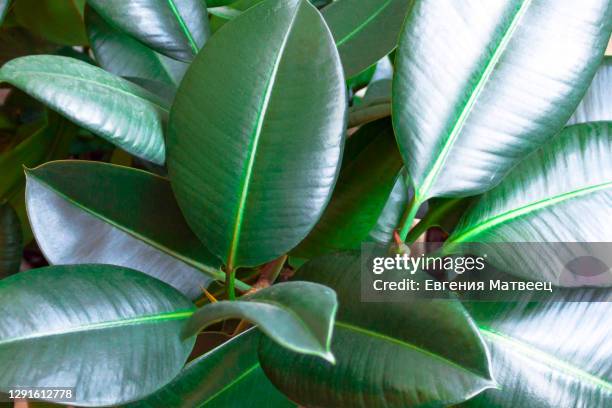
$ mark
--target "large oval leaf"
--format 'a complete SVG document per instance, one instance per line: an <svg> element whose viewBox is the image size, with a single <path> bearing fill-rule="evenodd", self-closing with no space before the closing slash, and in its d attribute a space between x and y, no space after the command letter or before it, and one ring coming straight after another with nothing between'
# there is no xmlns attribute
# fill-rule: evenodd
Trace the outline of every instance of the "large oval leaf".
<svg viewBox="0 0 612 408"><path fill-rule="evenodd" d="M296 245L312 228L320 216L329 198L337 175L343 143L346 112L346 93L340 61L332 39L318 11L305 0L267 0L233 20L213 37L191 65L180 87L172 109L168 141L170 178L179 203L189 223L207 247L231 267L257 265L278 257Z"/></svg>
<svg viewBox="0 0 612 408"><path fill-rule="evenodd" d="M79 60L58 56L41 55L23 57L10 61L0 69L0 81L10 83L81 126L137 156L158 164L163 164L165 159L165 150L163 134L163 122L167 116L168 110L164 102L154 95L138 86Z"/></svg>
<svg viewBox="0 0 612 408"><path fill-rule="evenodd" d="M569 0L511 0L488 2L443 0L428 2L416 2L407 17L396 56L396 72L393 85L393 120L399 144L416 191L415 206L434 196L466 196L483 192L493 187L516 162L561 130L582 98L601 60L612 29L612 4L607 0L588 0L584 2Z"/></svg>
<svg viewBox="0 0 612 408"><path fill-rule="evenodd" d="M568 122L568 125L598 121L612 121L612 97L611 93L612 87L612 56L606 56L598 70L585 96Z"/></svg>
<svg viewBox="0 0 612 408"><path fill-rule="evenodd" d="M5 367L0 373L0 391L6 392L17 385L35 387L74 387L74 404L88 406L113 405L142 397L160 388L178 374L193 346L193 339L181 340L180 333L185 321L193 312L193 305L178 292L169 286L140 272L109 265L80 265L76 266L56 266L23 272L0 281L0 302L3 312L0 318L0 357Z"/></svg>
<svg viewBox="0 0 612 408"><path fill-rule="evenodd" d="M281 391L302 405L324 407L385 407L442 406L460 402L493 385L490 376L486 350L473 322L457 300L412 300L406 291L406 302L392 303L375 303L361 302L361 260L358 253L341 253L314 259L297 271L297 278L314 281L332 287L337 291L340 307L335 325L332 350L336 359L335 365L313 357L291 352L263 339L259 350L260 360L265 373ZM396 270L398 278L404 272Z"/></svg>
<svg viewBox="0 0 612 408"><path fill-rule="evenodd" d="M330 347L333 327L337 306L336 296L334 291L325 286L308 282L289 282L274 285L243 297L238 301L225 301L208 304L197 311L189 321L183 334L187 337L196 335L205 327L216 322L233 318L238 318L256 323L262 331L280 345L296 352L318 356L332 362L334 358L330 351Z"/></svg>
<svg viewBox="0 0 612 408"><path fill-rule="evenodd" d="M271 384L261 369L257 356L257 348L261 334L255 329L250 330L232 339L188 364L182 372L169 384L157 392L141 401L130 404L126 407L135 408L165 408L170 407L193 408L284 408L297 407L290 401Z"/></svg>
<svg viewBox="0 0 612 408"><path fill-rule="evenodd" d="M507 272L525 278L549 281L559 285L581 285L585 282L570 280L567 274L559 275L565 270L564 265L575 257L574 251L567 252L564 243L581 242L612 242L612 231L604 220L612 220L612 122L602 122L568 127L544 147L530 155L510 172L496 188L484 194L462 219L448 242L452 243L471 242L491 243L556 242L557 257L550 254L543 257L538 251L530 250L519 251L512 245L484 245L478 250L489 252L488 261L495 262ZM612 284L612 279L607 279L607 284Z"/></svg>
<svg viewBox="0 0 612 408"><path fill-rule="evenodd" d="M396 145L390 120L382 120L363 127L347 141L341 172L332 197L321 218L309 235L292 251L292 255L304 258L310 258L339 250L358 249L375 225L388 199L403 164Z"/></svg>
<svg viewBox="0 0 612 408"><path fill-rule="evenodd" d="M27 171L27 188L26 193L29 218L38 243L48 261L55 264L102 263L127 267L141 271L164 281L191 298L202 296L201 288L206 287L214 279L224 279L224 274L219 270L220 262L206 250L186 224L174 199L169 182L161 177L139 170L96 162L74 161L57 161Z"/></svg>
<svg viewBox="0 0 612 408"><path fill-rule="evenodd" d="M208 19L205 2L201 0L139 0L135 1L117 0L87 0L89 4L105 19L124 32L130 35L159 52L170 57L187 62L191 61L205 43L209 36Z"/></svg>
<svg viewBox="0 0 612 408"><path fill-rule="evenodd" d="M60 44L67 45L82 45L87 44L87 38L84 27L83 20L83 13L86 0L14 0L13 12L18 23L37 35L49 41Z"/></svg>
<svg viewBox="0 0 612 408"><path fill-rule="evenodd" d="M142 78L177 86L187 68L187 64L172 59L156 52L124 33L114 28L96 13L91 7L86 7L85 21L91 47L97 62L106 70L119 76Z"/></svg>
<svg viewBox="0 0 612 408"><path fill-rule="evenodd" d="M338 0L323 9L322 13L335 39L342 61L346 77L352 77L372 65L392 51L396 46L401 27L409 7L413 2L410 0Z"/></svg>
<svg viewBox="0 0 612 408"><path fill-rule="evenodd" d="M7 203L0 203L0 279L18 272L21 263L22 253L22 233L19 219L14 209Z"/></svg>
<svg viewBox="0 0 612 408"><path fill-rule="evenodd" d="M545 408L568 407L606 407L612 399L612 354L609 343L612 331L609 319L612 309L609 290L599 292L579 290L556 297L546 302L532 303L521 302L503 303L477 302L466 305L476 320L491 351L493 369L501 388L488 390L465 405L469 407L522 407Z"/></svg>

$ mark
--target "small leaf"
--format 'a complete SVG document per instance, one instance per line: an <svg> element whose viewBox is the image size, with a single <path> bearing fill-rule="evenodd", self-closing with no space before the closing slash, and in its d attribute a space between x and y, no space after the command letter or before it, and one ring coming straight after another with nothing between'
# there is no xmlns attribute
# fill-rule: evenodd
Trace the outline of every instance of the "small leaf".
<svg viewBox="0 0 612 408"><path fill-rule="evenodd" d="M158 164L164 164L165 152L162 124L168 113L168 108L159 98L138 86L86 63L66 57L42 55L18 58L7 63L0 70L0 81L9 83L44 103L54 110L88 130L100 136L135 155Z"/></svg>
<svg viewBox="0 0 612 408"><path fill-rule="evenodd" d="M27 204L30 221L38 243L49 262L55 264L100 263L127 267L144 272L171 285L190 298L201 297L201 287L207 287L213 279L223 279L223 273L219 270L220 262L206 250L187 226L174 199L169 182L165 179L140 170L96 162L78 161L56 161L27 172Z"/></svg>
<svg viewBox="0 0 612 408"><path fill-rule="evenodd" d="M82 45L87 44L87 38L84 27L83 18L83 13L85 0L14 0L13 12L18 23L37 35L51 42L64 45Z"/></svg>
<svg viewBox="0 0 612 408"><path fill-rule="evenodd" d="M114 0L88 0L88 4L92 7L106 20L122 31L163 54L181 61L190 62L203 46L210 34L208 24L208 19L205 2L201 0L142 0L136 1Z"/></svg>
<svg viewBox="0 0 612 408"><path fill-rule="evenodd" d="M74 387L74 405L98 406L119 404L143 397L163 386L178 374L193 346L194 339L182 340L179 334L186 320L193 312L193 305L178 292L169 286L140 272L109 265L80 265L76 266L56 266L22 272L0 281L0 305L3 311L0 317L0 358L5 366L0 375L0 391L5 392L19 384L31 387Z"/></svg>
<svg viewBox="0 0 612 408"><path fill-rule="evenodd" d="M124 77L133 77L157 81L177 87L188 65L172 59L156 52L129 36L114 28L98 15L91 7L86 7L85 20L91 47L97 62L106 70L116 75Z"/></svg>
<svg viewBox="0 0 612 408"><path fill-rule="evenodd" d="M335 365L281 348L263 337L259 351L260 361L265 373L280 390L300 405L326 407L400 408L418 406L444 406L459 403L483 390L493 386L486 349L474 323L458 301L451 299L422 300L412 298L406 291L406 302L384 303L361 302L361 259L358 253L346 252L318 258L307 263L298 270L296 277L326 285L337 290L340 307L335 324L332 351L336 359ZM385 271L391 281L405 276L405 271ZM417 280L423 274L415 274Z"/></svg>
<svg viewBox="0 0 612 408"><path fill-rule="evenodd" d="M9 203L0 203L0 279L9 276L18 272L21 263L22 253L22 234L20 222L18 216Z"/></svg>
<svg viewBox="0 0 612 408"><path fill-rule="evenodd" d="M256 328L250 330L230 340L188 364L185 368L170 384L143 400L126 405L130 408L165 408L170 407L193 408L259 408L263 407L276 408L295 408L296 404L290 401L271 384L261 369L257 356L257 347L261 336Z"/></svg>
<svg viewBox="0 0 612 408"><path fill-rule="evenodd" d="M402 165L401 157L397 149L390 120L382 120L363 127L348 140L342 165L342 169L331 200L318 223L308 236L290 254L303 258L311 258L339 250L358 249L375 225L388 199Z"/></svg>
<svg viewBox="0 0 612 408"><path fill-rule="evenodd" d="M548 407L602 407L607 405L612 398L612 373L610 369L610 357L609 340L612 335L609 319L612 309L608 290L581 290L561 292L548 301L532 302L506 302L502 303L484 302L465 303L468 309L474 317L491 351L493 369L500 384L499 389L488 390L464 405L467 407Z"/></svg>
<svg viewBox="0 0 612 408"><path fill-rule="evenodd" d="M478 252L487 249L488 261L504 271L523 278L548 281L557 285L570 286L581 285L580 281L565 281L561 273L565 270L564 261L569 262L574 256L572 252L566 253L564 243L579 242L612 242L612 231L604 220L612 220L612 165L612 122L597 122L568 127L542 148L529 156L511 171L496 188L484 194L465 215L448 241L447 250L451 251L454 243L470 242L491 243L553 242L560 243L553 249L559 252L542 257L540 251L518 250L512 244L475 247ZM605 284L610 285L612 281L608 272Z"/></svg>
<svg viewBox="0 0 612 408"><path fill-rule="evenodd" d="M568 125L598 121L607 121L612 122L612 97L610 97L610 91L612 88L612 56L606 56L593 79L587 92L567 124Z"/></svg>
<svg viewBox="0 0 612 408"><path fill-rule="evenodd" d="M588 6L580 2L549 0L544 1L516 0L490 2L441 0L415 3L407 17L398 48L393 88L393 119L399 146L415 190L415 207L432 197L461 197L483 193L498 184L506 173L527 154L535 150L561 130L584 95L601 60L612 30L612 4L607 0L589 0Z"/></svg>
<svg viewBox="0 0 612 408"><path fill-rule="evenodd" d="M346 90L339 58L329 31L317 10L304 0L268 0L242 14L217 33L192 63L179 89L172 109L168 139L170 180L187 221L206 246L232 268L262 264L285 253L299 243L314 226L329 199L337 176L344 139L346 112Z"/></svg>
<svg viewBox="0 0 612 408"><path fill-rule="evenodd" d="M358 74L388 54L396 47L400 30L408 9L412 5L412 0L338 0L323 9L322 13L335 39L342 61L346 77L348 78Z"/></svg>
<svg viewBox="0 0 612 408"><path fill-rule="evenodd" d="M280 345L295 352L317 356L333 362L334 358L330 350L333 326L337 305L336 295L334 291L322 285L308 282L292 282L277 284L241 298L237 301L222 301L205 305L195 313L189 321L183 333L185 337L195 336L203 328L213 323L232 318L243 319L257 324L260 330Z"/></svg>

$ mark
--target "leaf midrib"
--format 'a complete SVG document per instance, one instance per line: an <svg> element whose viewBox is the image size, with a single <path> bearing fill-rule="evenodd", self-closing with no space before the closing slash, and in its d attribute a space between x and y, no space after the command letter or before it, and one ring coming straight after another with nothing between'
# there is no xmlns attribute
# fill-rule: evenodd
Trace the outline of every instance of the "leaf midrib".
<svg viewBox="0 0 612 408"><path fill-rule="evenodd" d="M165 107L153 100L119 88L104 84L100 82L66 74L52 73L34 70L25 70L22 72L14 72L13 79L20 75L27 74L64 78L77 81L91 84L103 88L108 89L114 92L123 94L133 98L139 99L151 104L158 108L164 112L169 114L169 109ZM0 75L0 81L7 81L6 76ZM134 84L128 84L131 86L138 86ZM149 92L143 89L142 89L143 92Z"/></svg>
<svg viewBox="0 0 612 408"><path fill-rule="evenodd" d="M505 32L501 37L491 57L487 63L484 69L465 104L462 109L449 134L434 162L430 170L415 195L420 200L424 200L428 198L428 193L438 176L447 159L454 144L462 130L478 99L489 80L496 66L507 47L511 39L530 4L532 0L524 0L513 17Z"/></svg>
<svg viewBox="0 0 612 408"><path fill-rule="evenodd" d="M167 0L168 4L178 23L185 36L186 37L194 55L198 53L199 49L192 35L183 18L180 14L174 0Z"/></svg>
<svg viewBox="0 0 612 408"><path fill-rule="evenodd" d="M387 0L380 8L376 9L374 13L371 14L368 18L336 43L336 46L339 47L351 39L361 31L368 25L384 11L393 0Z"/></svg>
<svg viewBox="0 0 612 408"><path fill-rule="evenodd" d="M384 334L360 327L347 323L336 320L335 324L340 327L381 340L412 350L431 358L439 361L456 369L460 370L488 381L493 381L488 378L484 377L482 373L476 372L442 356L421 348L413 344L388 336Z"/></svg>
<svg viewBox="0 0 612 408"><path fill-rule="evenodd" d="M295 12L289 24L287 31L279 48L278 53L267 82L263 99L258 114L254 129L251 135L252 144L249 149L249 156L242 180L242 187L236 212L234 219L234 228L231 239L227 259L227 265L228 269L232 269L236 267L235 262L242 226L248 193L252 176L252 172L254 167L255 159L264 122L269 106L274 84L285 49L294 24L301 8L301 2L296 8Z"/></svg>
<svg viewBox="0 0 612 408"><path fill-rule="evenodd" d="M512 209L488 219L477 224L465 231L455 238L451 237L448 241L449 243L456 242L461 242L466 240L487 230L511 220L515 219L568 200L610 188L612 188L612 181L608 182L589 186L541 199L516 208Z"/></svg>
<svg viewBox="0 0 612 408"><path fill-rule="evenodd" d="M63 329L37 333L0 340L0 347L12 343L54 336L66 335L97 330L109 329L131 325L151 324L159 322L172 321L188 319L195 311L190 309L188 310L179 310L151 315L147 315L123 319L93 323L84 324L79 326L71 327Z"/></svg>
<svg viewBox="0 0 612 408"><path fill-rule="evenodd" d="M482 334L493 342L497 341L506 345L523 355L527 355L552 367L568 374L576 378L589 382L612 393L612 384L588 372L565 361L560 360L553 355L549 354L518 339L512 337L505 334L484 326L480 326L479 329Z"/></svg>

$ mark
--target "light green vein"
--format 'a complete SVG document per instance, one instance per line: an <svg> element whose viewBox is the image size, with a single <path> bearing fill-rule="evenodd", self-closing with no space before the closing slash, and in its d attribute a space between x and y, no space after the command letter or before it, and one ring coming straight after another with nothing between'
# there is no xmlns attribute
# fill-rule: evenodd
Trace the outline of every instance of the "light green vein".
<svg viewBox="0 0 612 408"><path fill-rule="evenodd" d="M358 33L361 31L382 13L393 0L388 0L378 9L368 17L368 18L340 40L335 43L339 47L354 37Z"/></svg>
<svg viewBox="0 0 612 408"><path fill-rule="evenodd" d="M266 114L269 106L274 84L287 42L299 12L299 7L292 17L280 46L265 88L264 97L258 112L254 129L251 135L252 143L250 147L248 161L244 171L243 181L235 217L234 227L227 259L227 265L229 269L233 269L238 248L246 204L256 156Z"/></svg>
<svg viewBox="0 0 612 408"><path fill-rule="evenodd" d="M447 159L451 149L463 128L478 98L481 94L506 48L512 36L516 30L522 18L525 14L532 0L525 0L517 11L487 64L468 100L462 110L459 117L455 123L439 155L437 156L432 168L426 177L415 196L423 200L428 198L427 194L438 176L443 166Z"/></svg>
<svg viewBox="0 0 612 408"><path fill-rule="evenodd" d="M484 221L465 231L455 238L451 237L448 242L464 242L469 239L488 229L505 222L559 203L588 194L607 189L612 187L612 182L608 182L591 186L550 197L516 208L510 210Z"/></svg>
<svg viewBox="0 0 612 408"><path fill-rule="evenodd" d="M442 356L421 348L417 346L392 337L373 331L349 324L344 322L336 321L337 326L363 334L372 337L398 345L409 349L415 351L428 357L439 361L454 368L476 376L493 383L493 381L487 378L482 374L471 370L461 365Z"/></svg>
<svg viewBox="0 0 612 408"><path fill-rule="evenodd" d="M194 312L194 310L178 310L176 311L168 312L151 315L140 316L136 317L119 320L101 322L81 325L58 330L43 332L38 332L33 334L5 339L0 341L0 347L12 343L46 337L80 333L84 332L114 328L131 325L151 324L159 322L180 320L184 320L190 317Z"/></svg>
<svg viewBox="0 0 612 408"><path fill-rule="evenodd" d="M202 403L197 407L203 407L210 402L229 389L233 387L238 383L243 380L251 374L255 370L259 367L259 363L257 363L247 369L241 374L236 378L230 382Z"/></svg>
<svg viewBox="0 0 612 408"><path fill-rule="evenodd" d="M174 1L175 0L168 0L168 4L176 18L183 32L187 39L192 50L195 56L198 53L199 49L195 41L192 36L190 31L181 15L178 10Z"/></svg>
<svg viewBox="0 0 612 408"><path fill-rule="evenodd" d="M498 342L513 349L518 353L524 357L530 357L542 362L552 367L560 370L579 379L589 382L612 393L612 384L564 361L558 359L554 356L546 353L536 348L487 327L480 327L479 329L484 336L494 342Z"/></svg>

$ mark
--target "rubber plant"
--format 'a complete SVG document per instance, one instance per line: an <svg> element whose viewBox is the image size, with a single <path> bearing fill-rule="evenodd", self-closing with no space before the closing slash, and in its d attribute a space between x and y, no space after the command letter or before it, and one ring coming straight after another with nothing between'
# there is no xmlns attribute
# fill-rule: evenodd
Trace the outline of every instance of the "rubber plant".
<svg viewBox="0 0 612 408"><path fill-rule="evenodd" d="M8 89L0 117L0 360L0 395L18 387L69 387L75 391L72 401L47 398L47 402L86 406L191 407L258 407L605 406L612 398L611 346L605 288L580 293L568 286L554 301L537 304L463 302L453 294L437 300L408 299L400 303L362 303L360 244L373 241L400 250L434 228L443 228L447 247L463 242L611 242L612 193L612 62L604 53L612 31L611 0L505 0L495 1L353 0L321 1L293 0L57 0L40 2L0 1L3 24L1 45L5 59L0 79ZM19 272L23 247L32 237L51 266ZM551 279L544 268L507 271L532 280ZM580 333L584 341L569 341L570 334ZM219 346L203 344L214 336ZM576 286L558 279L556 285Z"/></svg>

